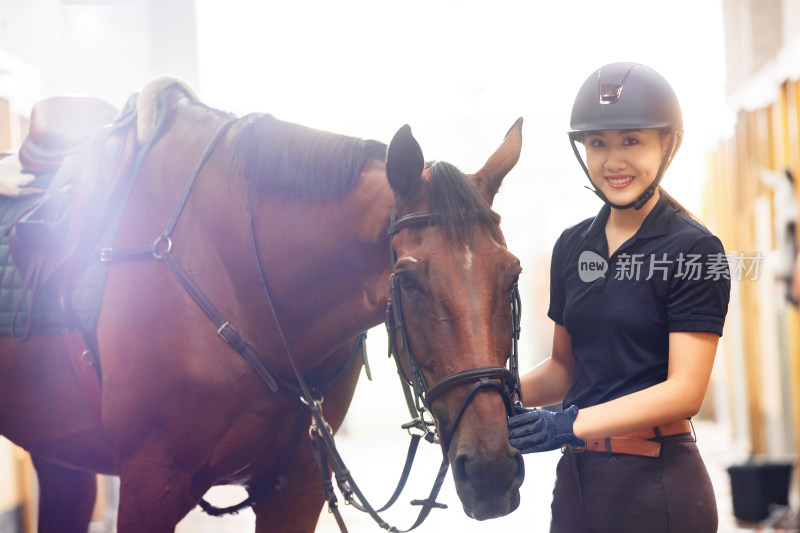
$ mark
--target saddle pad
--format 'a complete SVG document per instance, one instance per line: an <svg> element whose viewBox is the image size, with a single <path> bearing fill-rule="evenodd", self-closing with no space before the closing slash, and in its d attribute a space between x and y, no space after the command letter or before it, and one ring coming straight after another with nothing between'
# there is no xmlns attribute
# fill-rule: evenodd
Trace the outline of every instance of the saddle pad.
<svg viewBox="0 0 800 533"><path fill-rule="evenodd" d="M10 226L20 214L38 199L38 195L14 198L0 197L0 334L9 335L12 327L11 323L15 308L23 291L24 279L14 264L10 251L8 233ZM52 283L45 283L39 288L33 308L32 331L41 333L58 331L65 326L64 317L58 306L58 296ZM27 321L31 295L29 290L20 305L14 331L20 335L24 332Z"/></svg>
<svg viewBox="0 0 800 533"><path fill-rule="evenodd" d="M57 332L66 329L87 333L94 332L99 318L110 263L102 261L101 250L113 247L129 195L140 167L151 146L158 138L159 131L151 131L145 143L129 152L125 150L129 133L136 134L135 121L138 117L136 94L133 94L109 130L105 129L81 157L100 157L102 153L92 151L95 141L100 142L94 147L99 150L106 149L112 134L121 133L111 144L113 158L98 170L95 160L89 167L79 167L79 172L95 172L103 177L107 191L100 198L105 213L98 222L101 228L100 235L91 237L91 249L79 248L70 261L77 261L81 271L72 271L79 276L77 280L70 280L68 293L63 295L63 306L59 276L47 277L36 290L30 327L31 333ZM0 199L0 281L0 334L10 334L12 326L15 333L24 333L27 325L30 294L24 294L25 299L19 307L15 323L11 323L18 300L23 291L24 279L12 261L9 244L10 227L22 211L33 204L41 196L37 194L30 197ZM159 113L167 113L168 109L159 109L154 120L156 130L165 127ZM69 187L63 198L67 205L74 201L75 188ZM151 91L157 93L174 85L174 79L165 85L155 84ZM34 181L27 186L48 189L41 187ZM122 152L129 154L120 160ZM86 210L91 203L81 206ZM79 227L78 232L88 229Z"/></svg>
<svg viewBox="0 0 800 533"><path fill-rule="evenodd" d="M72 283L68 298L71 312L69 317L62 306L57 276L41 284L36 291L31 323L31 333L55 333L68 329L84 332L92 332L97 325L108 271L108 264L99 261L99 253L90 258L83 258L86 263L76 282ZM16 307L23 292L24 278L14 263L9 244L10 227L20 215L39 199L39 194L14 198L0 197L0 335L10 335ZM26 328L30 306L31 291L28 290L19 306L14 326L16 335L22 335ZM113 243L120 222L116 216L101 236L101 244ZM40 175L31 185L45 190L52 175Z"/></svg>

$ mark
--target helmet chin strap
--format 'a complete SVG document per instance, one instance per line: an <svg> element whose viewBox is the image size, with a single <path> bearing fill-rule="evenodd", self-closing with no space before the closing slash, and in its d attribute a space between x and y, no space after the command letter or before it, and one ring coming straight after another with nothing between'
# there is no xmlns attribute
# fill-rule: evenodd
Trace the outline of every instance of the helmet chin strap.
<svg viewBox="0 0 800 533"><path fill-rule="evenodd" d="M616 209L628 209L632 207L639 211L654 195L658 185L657 184L661 179L657 179L633 202L623 205L612 203L599 189L586 186L585 188L595 193L603 202Z"/></svg>
<svg viewBox="0 0 800 533"><path fill-rule="evenodd" d="M571 139L573 151L580 163L586 175L593 187L584 186L585 188L593 192L606 204L617 209L628 209L632 207L638 210L645 206L649 200L653 197L668 166L677 150L676 141L676 133L673 128L670 138L670 142L666 153L658 170L656 177L651 185L634 201L630 203L622 205L612 203L602 191L594 185L589 174L588 168L578 152L575 139Z"/></svg>

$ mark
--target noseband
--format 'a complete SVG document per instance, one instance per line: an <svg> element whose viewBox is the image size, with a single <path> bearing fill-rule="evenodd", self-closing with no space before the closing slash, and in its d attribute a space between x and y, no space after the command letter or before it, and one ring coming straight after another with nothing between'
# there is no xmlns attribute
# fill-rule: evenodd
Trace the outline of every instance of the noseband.
<svg viewBox="0 0 800 533"><path fill-rule="evenodd" d="M436 434L430 430L431 425L443 437L433 421L425 419L425 412L431 413L434 401L458 386L473 383L467 392L449 430L449 436L454 435L466 409L477 392L482 389L495 389L500 393L509 416L513 414L512 407L516 397L522 401L518 364L518 341L520 333L521 302L518 288L515 282L511 292L512 335L513 339L512 349L509 355L509 367L491 366L468 369L454 373L429 386L414 355L410 344L402 307L401 291L395 277L393 273L390 280L390 298L387 308L386 324L389 341L389 355L394 356L410 413L414 420L405 426L418 428L424 432L426 440L433 441ZM434 212L419 212L406 215L396 220L394 209L388 230L392 268L398 260L391 244L392 238L401 231L408 228L435 224ZM450 440L444 439L445 456L449 450ZM402 358L410 369L410 377L401 363Z"/></svg>

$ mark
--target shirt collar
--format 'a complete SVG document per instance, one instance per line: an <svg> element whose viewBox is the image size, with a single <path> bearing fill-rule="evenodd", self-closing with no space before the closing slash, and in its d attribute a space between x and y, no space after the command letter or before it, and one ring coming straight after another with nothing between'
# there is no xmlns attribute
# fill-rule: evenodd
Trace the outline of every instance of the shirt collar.
<svg viewBox="0 0 800 533"><path fill-rule="evenodd" d="M654 207L644 220L641 226L634 236L634 238L649 238L661 236L667 234L670 228L673 214L677 210L673 203L668 200L663 192ZM590 225L581 235L583 238L603 231L609 216L611 208L607 203L600 210Z"/></svg>

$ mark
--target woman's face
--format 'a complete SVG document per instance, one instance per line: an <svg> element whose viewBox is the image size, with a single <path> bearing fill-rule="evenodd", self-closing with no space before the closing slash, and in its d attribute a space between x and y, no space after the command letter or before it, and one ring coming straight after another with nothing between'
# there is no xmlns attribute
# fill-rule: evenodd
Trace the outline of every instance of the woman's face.
<svg viewBox="0 0 800 533"><path fill-rule="evenodd" d="M586 151L586 163L591 180L606 196L612 204L623 205L636 201L639 197L654 181L669 144L669 136L663 135L657 129L642 129L638 130L604 130L585 134L583 143Z"/></svg>

